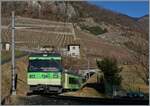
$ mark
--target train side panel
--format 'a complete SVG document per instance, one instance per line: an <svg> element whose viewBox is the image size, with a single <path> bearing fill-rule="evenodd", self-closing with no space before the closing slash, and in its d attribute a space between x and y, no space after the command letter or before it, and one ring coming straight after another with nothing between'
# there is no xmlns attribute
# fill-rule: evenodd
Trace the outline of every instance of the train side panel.
<svg viewBox="0 0 150 106"><path fill-rule="evenodd" d="M61 73L59 72L28 72L28 84L31 85L44 84L57 85L61 85Z"/></svg>
<svg viewBox="0 0 150 106"><path fill-rule="evenodd" d="M67 90L78 90L80 88L81 84L81 77L80 77L76 75L65 73L63 75L64 78L63 79L64 83L63 81L63 88Z"/></svg>
<svg viewBox="0 0 150 106"><path fill-rule="evenodd" d="M27 79L28 84L30 87L30 91L39 91L54 92L52 91L56 92L59 92L60 89L62 89L61 78L61 72L29 72L28 75L28 81Z"/></svg>

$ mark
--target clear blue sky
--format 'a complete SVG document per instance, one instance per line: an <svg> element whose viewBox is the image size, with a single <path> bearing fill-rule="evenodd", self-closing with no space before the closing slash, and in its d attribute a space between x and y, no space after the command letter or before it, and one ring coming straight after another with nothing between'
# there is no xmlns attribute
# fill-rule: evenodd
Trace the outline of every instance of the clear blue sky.
<svg viewBox="0 0 150 106"><path fill-rule="evenodd" d="M105 2L103 1L95 1L89 0L88 2L92 4L94 4L101 7L111 10L121 13L122 13L129 16L134 17L139 17L149 14L149 5L148 1L125 1L121 2L121 0L119 1L114 1L116 2L112 1L114 2L110 1Z"/></svg>

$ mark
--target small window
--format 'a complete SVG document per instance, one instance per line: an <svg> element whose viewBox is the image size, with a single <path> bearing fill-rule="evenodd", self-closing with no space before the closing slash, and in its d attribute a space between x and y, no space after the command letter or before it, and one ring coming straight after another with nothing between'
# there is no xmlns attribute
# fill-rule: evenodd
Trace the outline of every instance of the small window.
<svg viewBox="0 0 150 106"><path fill-rule="evenodd" d="M72 53L72 56L75 56L75 53Z"/></svg>
<svg viewBox="0 0 150 106"><path fill-rule="evenodd" d="M71 48L75 50L76 49L74 45L73 47Z"/></svg>
<svg viewBox="0 0 150 106"><path fill-rule="evenodd" d="M73 78L70 77L69 80L69 84L78 84L79 82L77 79Z"/></svg>

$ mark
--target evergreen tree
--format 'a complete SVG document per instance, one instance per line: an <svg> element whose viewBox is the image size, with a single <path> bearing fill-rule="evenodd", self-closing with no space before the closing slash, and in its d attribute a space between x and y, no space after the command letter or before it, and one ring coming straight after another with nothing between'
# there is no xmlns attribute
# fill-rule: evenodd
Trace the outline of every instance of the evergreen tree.
<svg viewBox="0 0 150 106"><path fill-rule="evenodd" d="M122 68L119 68L117 62L117 60L115 59L109 58L105 58L101 61L97 61L97 65L99 69L103 72L104 76L105 83L104 81L105 85L105 92L108 93L108 92L112 94L113 92L113 86L119 86L121 85L121 81L122 79L120 75L119 74L122 70Z"/></svg>

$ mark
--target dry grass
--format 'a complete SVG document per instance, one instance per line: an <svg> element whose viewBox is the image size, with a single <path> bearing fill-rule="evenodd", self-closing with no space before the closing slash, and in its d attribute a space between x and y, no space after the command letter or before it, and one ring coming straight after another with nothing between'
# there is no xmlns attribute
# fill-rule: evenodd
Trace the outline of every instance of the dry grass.
<svg viewBox="0 0 150 106"><path fill-rule="evenodd" d="M26 95L27 87L28 87L27 84L26 79L27 81L26 77L27 75L26 70L27 66L27 62L26 57L23 57L19 59L16 64L16 71L18 75L17 86L17 95ZM1 94L2 98L2 99L10 94L11 86L11 64L9 63L5 63L7 64L3 64L2 67L2 79L1 77L2 81L2 85L1 88L2 96Z"/></svg>
<svg viewBox="0 0 150 106"><path fill-rule="evenodd" d="M2 63L5 62L12 60L11 59L11 51L3 51L5 50L1 51L2 55L1 58L2 56L1 61L2 59ZM15 57L19 57L25 55L25 53L21 51L17 51L16 49L15 53Z"/></svg>
<svg viewBox="0 0 150 106"><path fill-rule="evenodd" d="M138 72L137 71L141 72L141 76L143 73L142 68L139 64L138 66L139 66L136 70L135 66L137 65L123 65L122 68L123 66L123 71L121 73L123 79L122 82L122 86L127 90L131 90L138 91L140 89L142 92L149 93L149 92L148 88L149 89L148 85L146 85L142 79L140 78L142 77L137 74Z"/></svg>
<svg viewBox="0 0 150 106"><path fill-rule="evenodd" d="M91 97L104 98L105 96L105 95L100 93L93 88L87 87L85 87L81 90L79 90L75 92L69 92L62 94L66 96L71 96L84 97Z"/></svg>
<svg viewBox="0 0 150 106"><path fill-rule="evenodd" d="M1 85L2 83L1 88L1 99L4 99L4 97L8 96L10 93L11 88L10 90L11 86L11 64L9 63L2 65L1 69L2 69L1 75L2 73L1 77L2 75L1 81Z"/></svg>
<svg viewBox="0 0 150 106"><path fill-rule="evenodd" d="M77 33L77 35L81 40L82 45L81 45L83 49L87 49L87 51L85 51L88 56L94 58L110 57L113 57L117 59L120 63L131 62L132 58L132 54L129 53L131 52L127 51L129 50L121 47L115 46L111 44L100 38L95 37L92 35L91 34L80 31L76 31Z"/></svg>
<svg viewBox="0 0 150 106"><path fill-rule="evenodd" d="M18 84L17 87L17 94L22 96L26 95L28 89L27 82L27 68L28 62L27 61L27 57L22 58L19 62L18 60L16 64L17 64L16 68L17 66L17 72L18 76L17 83Z"/></svg>

